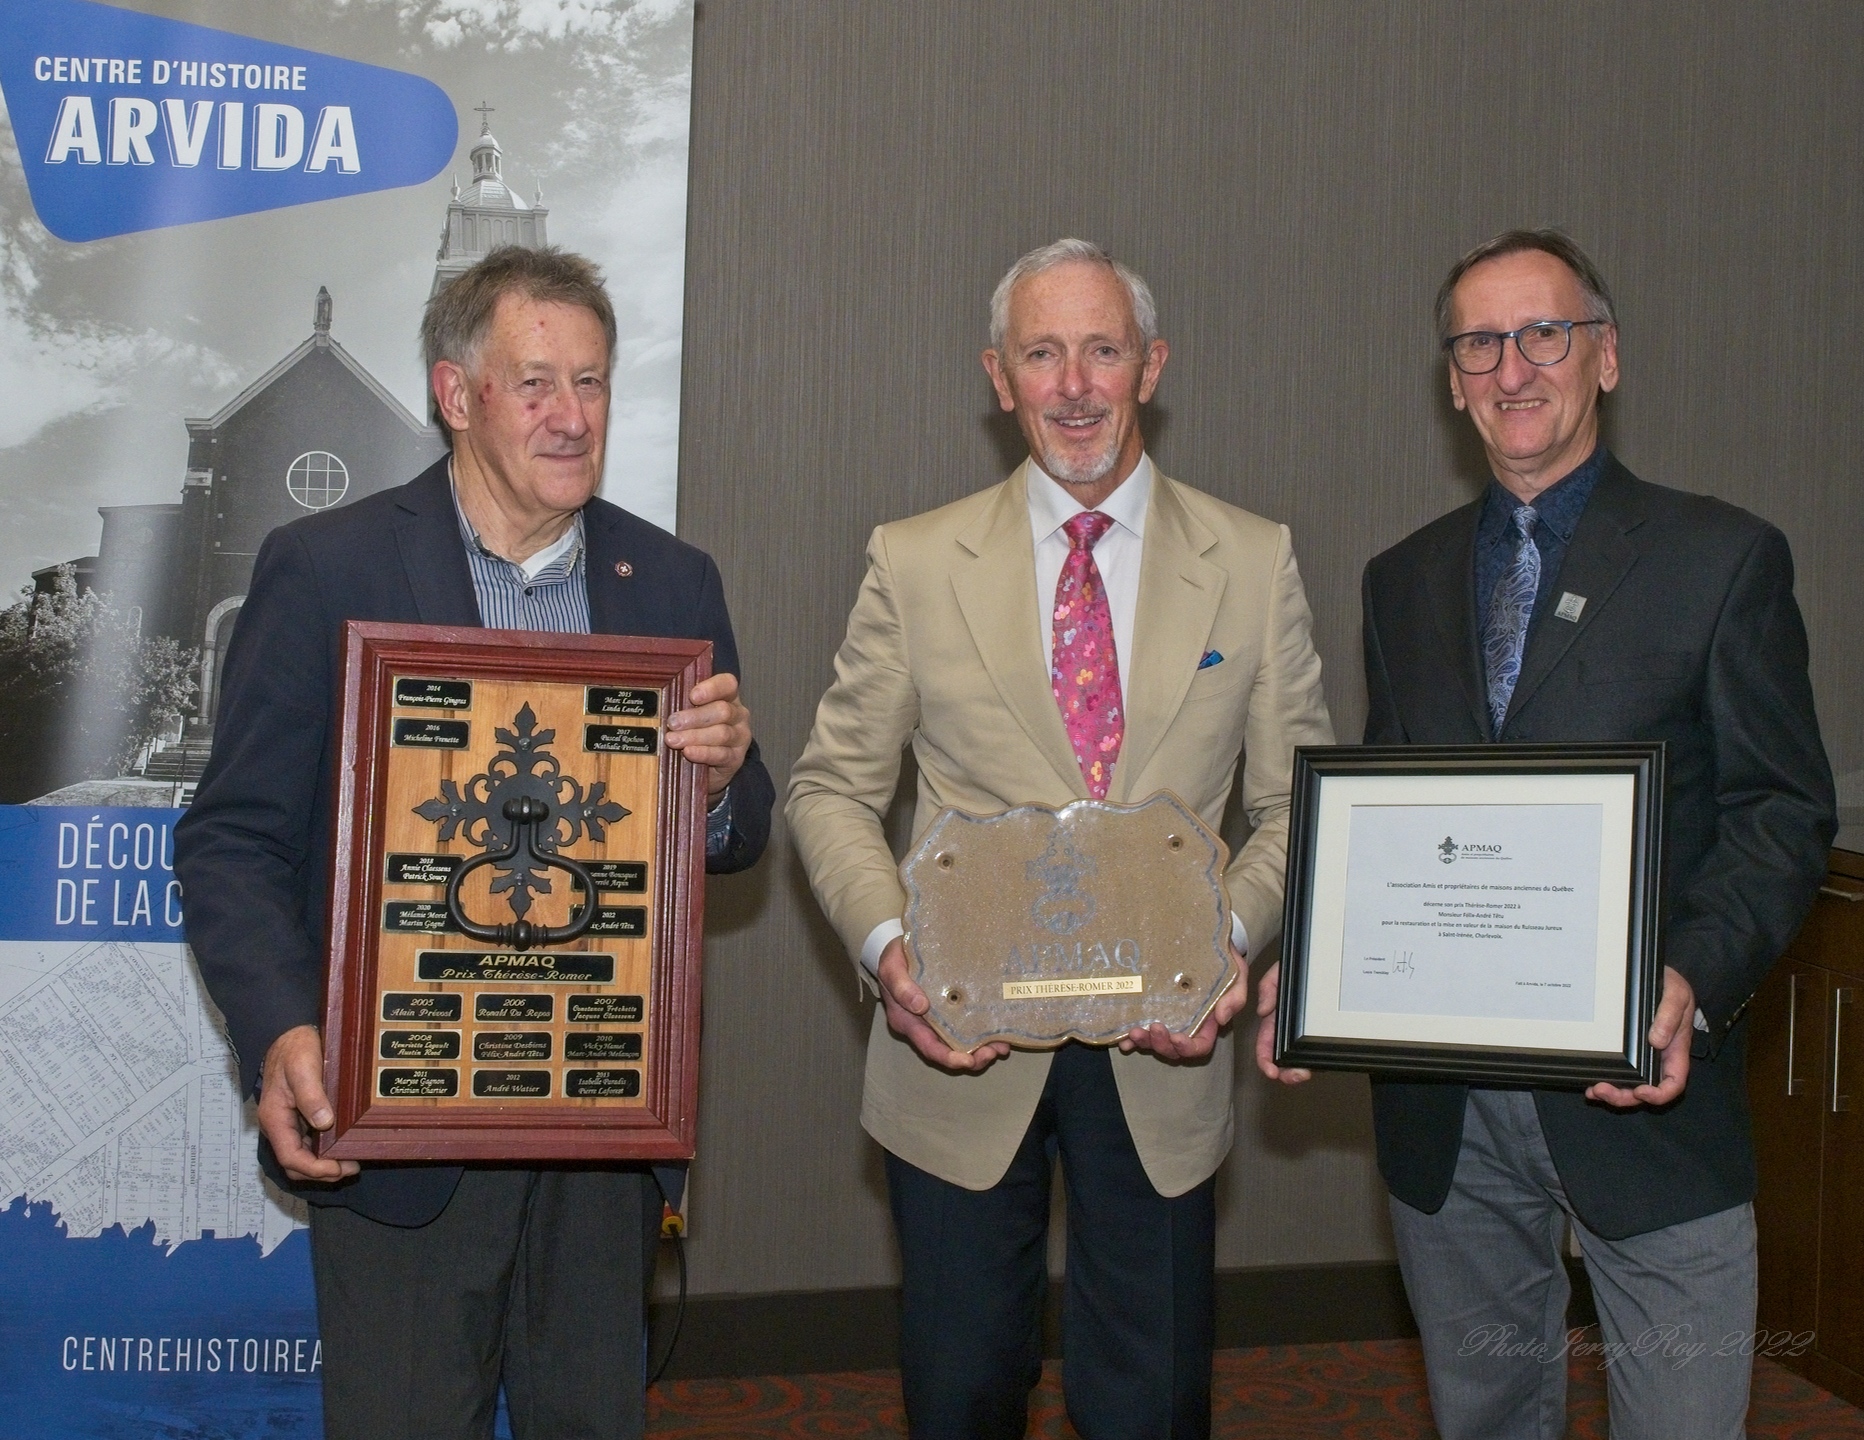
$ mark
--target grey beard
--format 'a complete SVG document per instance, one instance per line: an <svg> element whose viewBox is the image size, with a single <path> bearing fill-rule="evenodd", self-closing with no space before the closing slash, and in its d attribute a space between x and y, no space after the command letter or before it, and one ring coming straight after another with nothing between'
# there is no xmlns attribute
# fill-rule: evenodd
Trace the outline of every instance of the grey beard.
<svg viewBox="0 0 1864 1440"><path fill-rule="evenodd" d="M1059 457L1042 456L1043 469L1055 480L1069 485L1090 485L1098 483L1111 471L1118 457L1119 447L1118 437L1111 434L1101 452L1071 463Z"/></svg>

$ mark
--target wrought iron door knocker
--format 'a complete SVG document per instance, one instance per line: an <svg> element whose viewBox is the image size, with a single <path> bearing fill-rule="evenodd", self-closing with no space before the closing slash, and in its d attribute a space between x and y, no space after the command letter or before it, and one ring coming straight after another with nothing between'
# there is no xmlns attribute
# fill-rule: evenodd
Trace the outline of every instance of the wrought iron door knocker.
<svg viewBox="0 0 1864 1440"><path fill-rule="evenodd" d="M578 779L562 774L557 758L545 747L555 740L555 729L536 730L536 716L527 701L515 715L513 727L493 730L502 747L481 771L459 787L450 778L441 781L441 794L415 807L415 813L439 826L438 839L444 843L458 834L485 852L467 859L449 878L445 901L448 918L468 938L518 951L566 943L588 932L596 917L598 894L589 869L559 851L578 842L586 831L591 841L603 841L606 825L625 819L632 811L606 797L606 782L596 782L585 792ZM545 869L561 869L582 885L586 902L565 926L540 925L527 919L533 895L552 893ZM505 894L514 919L493 924L477 922L466 915L459 896L467 875L489 864L498 872L490 887L492 895Z"/></svg>

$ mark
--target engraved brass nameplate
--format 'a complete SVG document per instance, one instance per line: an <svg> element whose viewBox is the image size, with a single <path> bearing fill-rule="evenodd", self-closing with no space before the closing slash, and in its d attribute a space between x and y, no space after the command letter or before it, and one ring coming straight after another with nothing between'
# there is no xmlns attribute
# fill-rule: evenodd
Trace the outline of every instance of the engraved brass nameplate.
<svg viewBox="0 0 1864 1440"><path fill-rule="evenodd" d="M585 862L585 867L594 879L598 892L644 894L647 887L647 866L645 862L609 861ZM584 888L579 879L571 879L571 891L582 894Z"/></svg>
<svg viewBox="0 0 1864 1440"><path fill-rule="evenodd" d="M643 997L628 995L572 995L567 998L567 1017L570 1023L641 1023L644 1015Z"/></svg>
<svg viewBox="0 0 1864 1440"><path fill-rule="evenodd" d="M658 715L659 695L656 690L644 689L590 686L586 690L585 712L591 715L622 717L633 719L654 718Z"/></svg>
<svg viewBox="0 0 1864 1440"><path fill-rule="evenodd" d="M453 709L468 710L472 708L472 684L468 680L430 679L404 676L395 679L393 701L397 707L439 709Z"/></svg>
<svg viewBox="0 0 1864 1440"><path fill-rule="evenodd" d="M639 1033L570 1032L565 1037L563 1058L567 1061L595 1062L600 1061L639 1061L642 1057L643 1036Z"/></svg>
<svg viewBox="0 0 1864 1440"><path fill-rule="evenodd" d="M399 902L391 901L384 906L383 927L385 931L404 933L444 933L458 929L449 920L444 903L432 901Z"/></svg>
<svg viewBox="0 0 1864 1440"><path fill-rule="evenodd" d="M551 1093L551 1072L547 1070L476 1070L473 1075L472 1092L475 1097L499 1099L547 1098Z"/></svg>
<svg viewBox="0 0 1864 1440"><path fill-rule="evenodd" d="M436 1099L457 1096L459 1088L457 1068L384 1068L379 1072L378 1094L384 1098L411 1099Z"/></svg>
<svg viewBox="0 0 1864 1440"><path fill-rule="evenodd" d="M433 1031L383 1030L380 1036L380 1056L384 1059L405 1061L450 1060L460 1058L460 1036L458 1031Z"/></svg>
<svg viewBox="0 0 1864 1440"><path fill-rule="evenodd" d="M641 938L647 934L647 911L645 907L618 906L614 907L599 907L595 918L588 927L587 934L628 938ZM584 908L580 905L571 905L571 919L579 918Z"/></svg>
<svg viewBox="0 0 1864 1440"><path fill-rule="evenodd" d="M462 1000L460 994L427 992L387 992L382 997L381 1018L385 1021L413 1022L418 1021L441 1022L459 1022L462 1014Z"/></svg>
<svg viewBox="0 0 1864 1440"><path fill-rule="evenodd" d="M506 994L480 993L475 996L474 1018L476 1022L533 1023L550 1023L554 1015L554 998L546 994Z"/></svg>
<svg viewBox="0 0 1864 1440"><path fill-rule="evenodd" d="M641 1080L640 1071L632 1069L610 1070L584 1069L570 1069L565 1072L565 1095L571 1098L590 1099L620 1099L633 1098L639 1095Z"/></svg>
<svg viewBox="0 0 1864 1440"><path fill-rule="evenodd" d="M651 756L656 753L658 746L658 730L650 726L622 724L592 724L585 725L584 750L592 753Z"/></svg>
<svg viewBox="0 0 1864 1440"><path fill-rule="evenodd" d="M550 1060L552 1051L552 1037L548 1031L490 1032L483 1031L476 1034L473 1041L473 1059L477 1061L492 1061L513 1062Z"/></svg>
<svg viewBox="0 0 1864 1440"><path fill-rule="evenodd" d="M459 720L439 720L397 716L393 721L391 729L391 744L397 747L465 749L470 741L470 722Z"/></svg>
<svg viewBox="0 0 1864 1440"><path fill-rule="evenodd" d="M385 878L388 883L445 886L463 862L460 856L432 854L390 854L387 858Z"/></svg>
<svg viewBox="0 0 1864 1440"><path fill-rule="evenodd" d="M1132 1029L1157 1023L1178 1034L1195 1030L1235 977L1229 950L1230 918L1223 878L1228 848L1177 795L1161 791L1137 806L1082 800L1059 809L1027 804L988 818L948 809L936 818L900 868L909 899L904 922L911 975L931 1000L927 1019L955 1048L966 1051L998 1039L1018 1048L1052 1048L1070 1039L1092 1044L1114 1044Z"/></svg>

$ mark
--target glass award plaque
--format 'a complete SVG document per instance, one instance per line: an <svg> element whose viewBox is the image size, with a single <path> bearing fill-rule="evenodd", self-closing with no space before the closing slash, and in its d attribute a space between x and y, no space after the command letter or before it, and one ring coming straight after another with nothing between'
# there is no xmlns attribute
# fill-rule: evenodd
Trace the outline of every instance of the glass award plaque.
<svg viewBox="0 0 1864 1440"><path fill-rule="evenodd" d="M709 642L349 622L346 632L328 925L325 1072L337 1119L316 1141L319 1154L364 1160L520 1161L691 1158L696 1137L706 773L663 745L663 724L712 666Z"/></svg>
<svg viewBox="0 0 1864 1440"><path fill-rule="evenodd" d="M1178 1034L1195 1030L1236 976L1229 950L1230 914L1223 880L1228 848L1178 796L1161 792L1134 806L1083 800L1059 809L1027 804L987 818L947 809L937 817L900 868L909 898L904 921L909 973L931 1001L926 1019L955 1048L966 1052L992 1040L1027 1049L1051 1049L1070 1039L1098 1045L1114 1044L1132 1029L1157 1023Z"/></svg>

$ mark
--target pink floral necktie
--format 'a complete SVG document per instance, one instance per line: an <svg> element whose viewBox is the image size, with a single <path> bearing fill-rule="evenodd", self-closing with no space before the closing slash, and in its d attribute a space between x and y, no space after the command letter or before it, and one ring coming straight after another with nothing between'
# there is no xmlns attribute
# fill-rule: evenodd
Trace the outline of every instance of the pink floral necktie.
<svg viewBox="0 0 1864 1440"><path fill-rule="evenodd" d="M1075 515L1064 524L1070 547L1058 581L1053 612L1051 677L1053 690L1071 744L1091 797L1104 800L1122 744L1124 729L1123 703L1111 613L1102 578L1092 554L1093 547L1114 523L1110 516L1094 511Z"/></svg>

